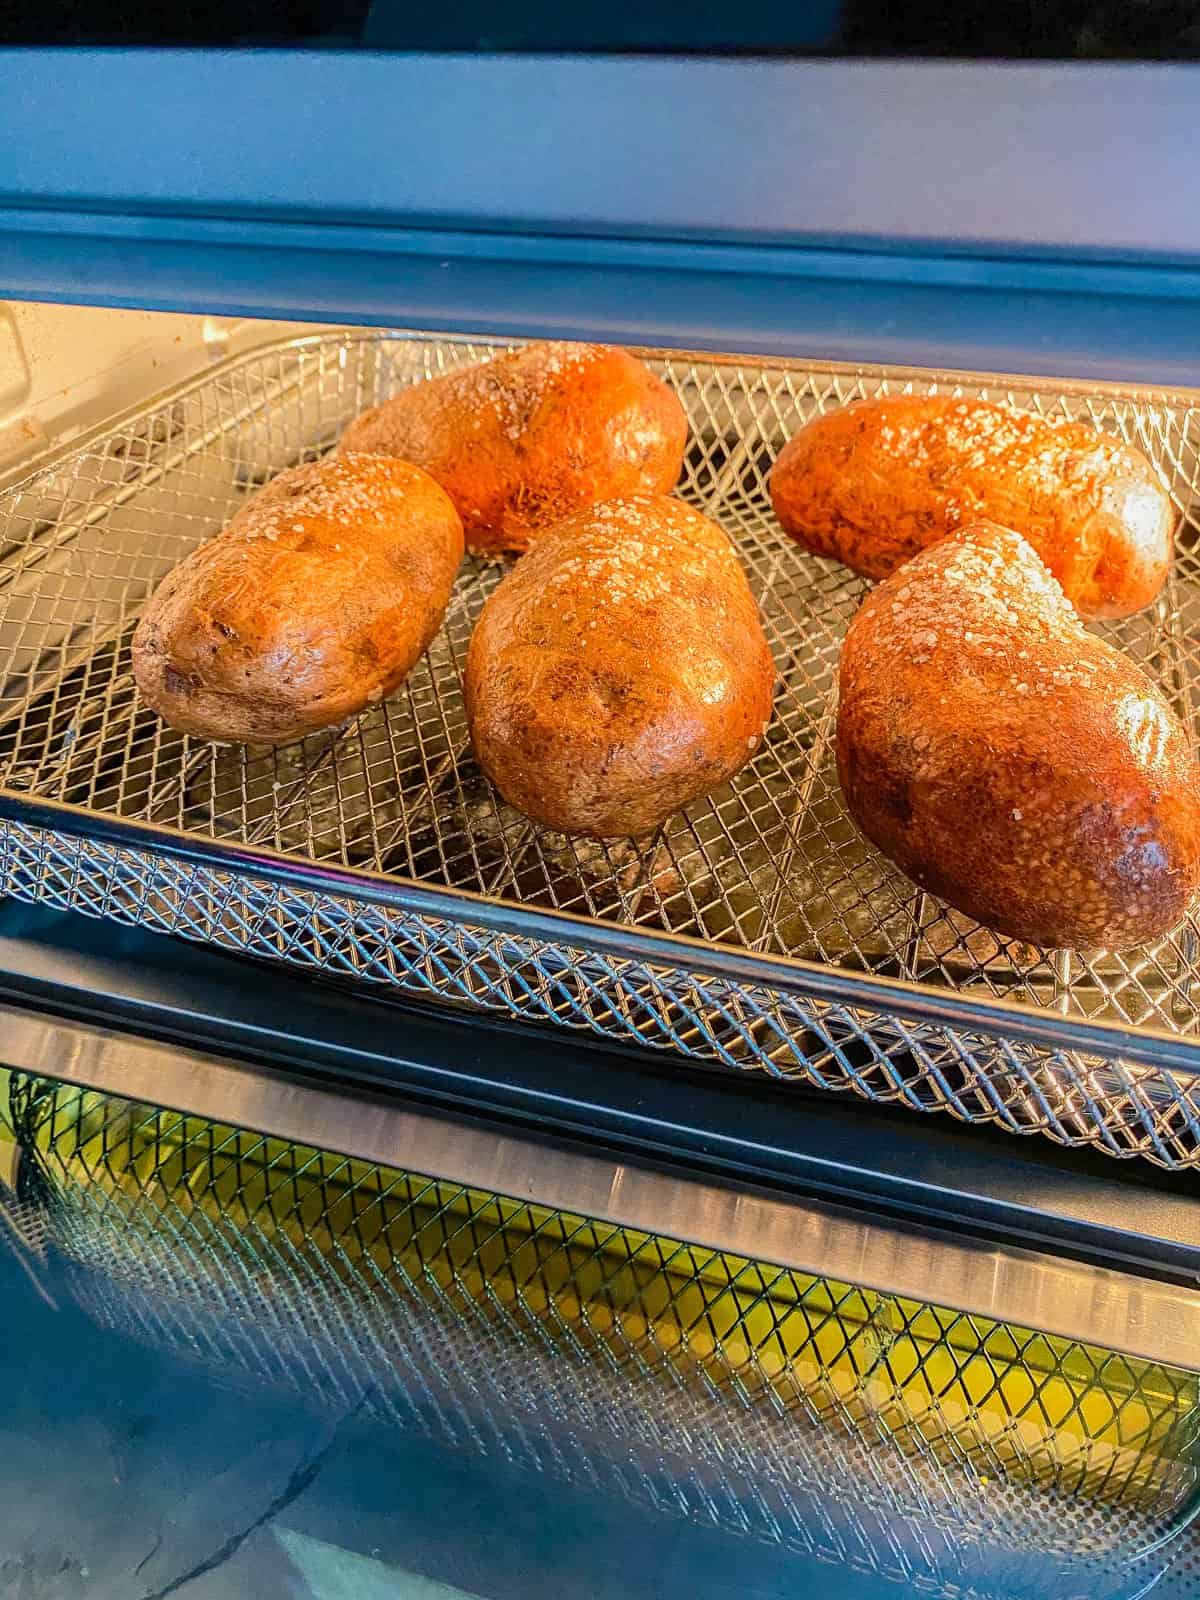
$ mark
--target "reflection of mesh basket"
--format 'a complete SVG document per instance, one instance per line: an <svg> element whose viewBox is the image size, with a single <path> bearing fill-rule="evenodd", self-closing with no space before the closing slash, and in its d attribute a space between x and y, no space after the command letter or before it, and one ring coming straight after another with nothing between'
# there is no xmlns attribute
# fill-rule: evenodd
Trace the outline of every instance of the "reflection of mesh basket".
<svg viewBox="0 0 1200 1600"><path fill-rule="evenodd" d="M981 1590L977 1564L995 1547L1094 1567L1157 1544L1189 1503L1196 1475L1189 1457L1197 1384L1175 1371L780 1268L37 1079L13 1078L13 1120L26 1151L24 1190L45 1209L50 1240L68 1261L75 1293L99 1320L223 1367L286 1382L336 1407L358 1405L447 1441L629 1493L659 1506L939 1592Z"/></svg>

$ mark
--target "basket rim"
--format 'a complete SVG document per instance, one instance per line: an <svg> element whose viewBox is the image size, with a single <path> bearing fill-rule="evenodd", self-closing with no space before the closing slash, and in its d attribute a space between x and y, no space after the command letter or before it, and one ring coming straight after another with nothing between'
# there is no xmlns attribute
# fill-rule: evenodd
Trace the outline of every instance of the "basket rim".
<svg viewBox="0 0 1200 1600"><path fill-rule="evenodd" d="M935 1024L960 1032L1135 1063L1189 1078L1200 1073L1200 1036L1179 1035L1158 1027L1075 1017L999 997L987 997L915 981L858 972L802 957L757 952L680 933L649 932L616 920L526 905L466 889L441 888L405 876L307 859L258 845L249 846L197 835L166 825L99 813L70 803L34 797L0 784L0 848L13 825L62 834L147 858L164 857L190 866L270 882L278 887L511 936L560 950L563 964L572 964L572 951L669 969L846 1009L890 1013L916 1025Z"/></svg>

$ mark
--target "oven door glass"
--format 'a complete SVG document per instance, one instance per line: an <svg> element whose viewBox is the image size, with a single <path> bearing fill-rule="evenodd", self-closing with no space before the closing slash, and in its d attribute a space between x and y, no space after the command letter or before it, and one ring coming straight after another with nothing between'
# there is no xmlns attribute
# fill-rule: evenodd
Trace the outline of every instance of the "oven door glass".
<svg viewBox="0 0 1200 1600"><path fill-rule="evenodd" d="M1188 1593L1196 1555L1198 1379L1176 1367L659 1234L17 1073L6 1085L13 1155L4 1195L0 1283L5 1311L0 1593L24 1596L287 1596L594 1600L893 1595L1103 1597Z"/></svg>

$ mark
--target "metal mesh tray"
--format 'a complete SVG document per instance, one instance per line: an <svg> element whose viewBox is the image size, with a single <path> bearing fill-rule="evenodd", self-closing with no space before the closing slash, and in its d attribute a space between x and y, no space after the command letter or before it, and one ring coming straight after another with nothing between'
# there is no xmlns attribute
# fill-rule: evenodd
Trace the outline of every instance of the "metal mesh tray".
<svg viewBox="0 0 1200 1600"><path fill-rule="evenodd" d="M1104 1349L482 1190L363 1161L19 1073L11 1078L11 1118L22 1152L20 1196L74 1297L99 1323L254 1382L281 1383L338 1412L365 1410L396 1428L544 1473L902 1585L907 1593L986 1597L1031 1591L1118 1597L1144 1592L1178 1553L1198 1508L1197 1377Z"/></svg>
<svg viewBox="0 0 1200 1600"><path fill-rule="evenodd" d="M1156 607L1105 632L1155 676L1193 729L1200 615L1200 529L1193 508L1200 416L1193 396L955 375L832 368L660 352L650 358L681 395L692 425L681 495L717 518L737 541L760 603L779 671L774 720L758 757L732 784L673 819L649 845L580 843L539 829L500 801L473 764L460 691L460 668L473 621L504 568L467 560L439 637L395 697L338 732L277 751L210 745L175 733L135 702L127 649L138 611L161 576L277 470L324 452L354 413L408 383L487 355L497 342L355 331L286 340L227 363L90 435L0 498L0 890L482 1009L573 1026L860 1094L1181 1166L1200 1163L1200 967L1194 916L1158 944L1128 953L1048 953L995 937L916 889L860 837L841 805L832 754L838 644L865 586L843 568L805 555L783 536L770 512L765 476L781 444L804 418L857 397L904 389L992 395L1048 414L1081 417L1136 441L1163 469L1181 511L1174 576Z"/></svg>

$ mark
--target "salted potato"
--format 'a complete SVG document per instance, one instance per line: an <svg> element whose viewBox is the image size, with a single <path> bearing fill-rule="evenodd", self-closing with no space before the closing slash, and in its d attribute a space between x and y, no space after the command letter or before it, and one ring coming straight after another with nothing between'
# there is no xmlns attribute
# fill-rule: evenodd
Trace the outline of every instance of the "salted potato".
<svg viewBox="0 0 1200 1600"><path fill-rule="evenodd" d="M1170 571L1175 516L1167 489L1146 457L1135 448L1082 422L1054 422L990 402L941 396L900 395L849 404L811 421L784 446L769 476L774 509L786 531L811 552L837 559L873 580L885 576L957 527L988 519L1020 531L1060 583L1074 606L1087 618L1122 617L1152 603Z"/></svg>
<svg viewBox="0 0 1200 1600"><path fill-rule="evenodd" d="M958 531L910 562L871 593L850 625L842 650L837 741L838 773L848 808L863 832L915 882L999 933L1045 946L1120 948L1156 939L1181 919L1200 879L1200 775L1187 734L1156 687L1126 656L1086 631L1060 587L1029 543L1010 530L981 523Z"/></svg>
<svg viewBox="0 0 1200 1600"><path fill-rule="evenodd" d="M643 364L623 349L591 344L544 342L409 387L353 421L342 436L342 449L391 453L421 465L449 492L463 520L468 549L479 555L524 551L542 531L594 503L641 493L668 493L678 481L687 437L687 421L678 397Z"/></svg>
<svg viewBox="0 0 1200 1600"><path fill-rule="evenodd" d="M472 738L479 763L507 801L540 822L567 833L603 838L650 835L671 814L730 779L757 750L771 713L775 669L754 599L731 541L715 523L676 499L642 496L584 510L545 535L503 581L485 604L469 646L464 688Z"/></svg>
<svg viewBox="0 0 1200 1600"><path fill-rule="evenodd" d="M346 454L282 472L246 505L224 531L192 552L160 583L141 616L133 639L133 670L141 700L177 729L203 738L271 745L286 744L349 718L396 690L439 628L463 552L462 526L449 498L430 476L409 463L381 456Z"/></svg>

